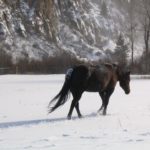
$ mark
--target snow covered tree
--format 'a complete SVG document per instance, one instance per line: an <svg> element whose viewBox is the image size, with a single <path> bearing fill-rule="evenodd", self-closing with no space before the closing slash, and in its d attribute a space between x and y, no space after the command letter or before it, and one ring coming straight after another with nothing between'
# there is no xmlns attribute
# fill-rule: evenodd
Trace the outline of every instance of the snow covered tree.
<svg viewBox="0 0 150 150"><path fill-rule="evenodd" d="M128 63L127 62L128 52L129 52L127 44L125 42L124 38L122 34L121 33L118 37L116 44L116 46L113 56L114 54L114 58L116 62L117 61L119 64L123 65Z"/></svg>

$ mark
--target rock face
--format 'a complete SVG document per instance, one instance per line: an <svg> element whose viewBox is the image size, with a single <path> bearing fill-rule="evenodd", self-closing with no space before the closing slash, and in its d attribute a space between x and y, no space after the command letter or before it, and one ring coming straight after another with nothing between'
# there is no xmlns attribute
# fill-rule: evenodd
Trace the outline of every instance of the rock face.
<svg viewBox="0 0 150 150"><path fill-rule="evenodd" d="M87 58L92 60L99 59L105 59L106 55L104 51L106 49L113 49L114 45L115 45L113 40L118 33L122 28L121 23L124 22L124 16L118 9L116 4L116 0L107 0L105 4L103 0L0 0L0 47L12 56L12 60L15 62L19 59L28 56L28 59L41 59L48 56L55 56L60 53L66 52L73 56L83 58Z"/></svg>

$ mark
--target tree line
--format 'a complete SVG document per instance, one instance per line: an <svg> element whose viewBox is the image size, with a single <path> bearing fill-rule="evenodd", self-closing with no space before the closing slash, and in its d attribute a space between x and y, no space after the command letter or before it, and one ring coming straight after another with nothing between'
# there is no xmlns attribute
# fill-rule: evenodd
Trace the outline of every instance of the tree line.
<svg viewBox="0 0 150 150"><path fill-rule="evenodd" d="M71 66L81 63L77 58L70 55L69 53L65 52L58 54L55 56L50 56L44 57L40 60L33 59L29 59L28 55L26 55L23 57L17 59L15 63L12 60L12 58L10 54L6 53L7 52L1 49L0 52L0 74L8 74L6 73L13 74L50 74L63 73Z"/></svg>
<svg viewBox="0 0 150 150"><path fill-rule="evenodd" d="M75 56L70 55L68 52L63 52L59 54L59 53L54 56L43 56L41 60L31 59L30 60L28 55L24 55L24 57L18 58L14 64L13 62L10 54L6 53L6 51L2 49L0 51L0 74L7 73L19 74L30 73L35 74L46 73L44 74L51 73L49 74L58 73L63 73L70 67L78 64L85 63L79 59ZM116 46L114 50L106 50L106 56L111 59L106 59L105 62L117 63L121 65L127 65L131 68L131 72L134 74L147 74L147 71L145 65L148 61L144 58L146 57L150 57L150 53L146 54L145 55L146 51L144 52L140 58L134 60L134 62L131 61L129 55L130 50L129 45L130 44L126 42L124 35L120 33L117 38L116 41ZM96 64L101 63L105 63L100 60L97 62L95 62ZM149 59L148 64L150 64L150 60Z"/></svg>

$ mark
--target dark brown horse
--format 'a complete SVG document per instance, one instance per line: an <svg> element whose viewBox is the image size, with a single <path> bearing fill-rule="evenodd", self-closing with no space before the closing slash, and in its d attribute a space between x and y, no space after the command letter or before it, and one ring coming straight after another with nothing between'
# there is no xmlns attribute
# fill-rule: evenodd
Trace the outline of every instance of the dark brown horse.
<svg viewBox="0 0 150 150"><path fill-rule="evenodd" d="M127 95L128 94L130 93L130 88L129 84L130 80L130 72L129 70L114 64L102 64L98 66L90 66L90 67L83 65L79 65L69 69L68 70L66 74L66 78L63 86L61 90L55 98L50 102L49 107L49 113L53 112L53 111L66 102L68 98L68 94L71 92L73 96L73 98L71 106L68 115L68 119L71 119L72 113L75 106L79 118L82 117L82 116L79 109L79 101L84 91L93 92L99 92L99 94L102 100L102 105L98 111L103 111L103 115L106 115L107 106L109 102L109 99L115 88L117 81L119 81L120 85ZM55 103L53 107L51 107L51 106L54 101Z"/></svg>

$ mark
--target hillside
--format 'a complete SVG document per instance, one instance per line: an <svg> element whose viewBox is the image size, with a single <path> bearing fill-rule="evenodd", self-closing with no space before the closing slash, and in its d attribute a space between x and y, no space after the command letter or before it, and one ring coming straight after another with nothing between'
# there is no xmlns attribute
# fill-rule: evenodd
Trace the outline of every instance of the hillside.
<svg viewBox="0 0 150 150"><path fill-rule="evenodd" d="M122 25L125 20L124 10L123 6L119 11L117 4L117 0L107 0L106 3L107 14L105 14L105 10L102 10L103 1L95 0L67 0L63 1L59 0L47 0L43 1L37 0L0 0L0 37L1 41L0 43L1 49L4 49L13 56L13 60L14 62L18 60L18 58L26 57L27 56L32 59L40 59L45 56L54 56L65 51L69 52L73 56L75 55L84 58L95 59L104 58L105 54L104 50L109 49L114 49L116 37L119 32L124 30Z"/></svg>

